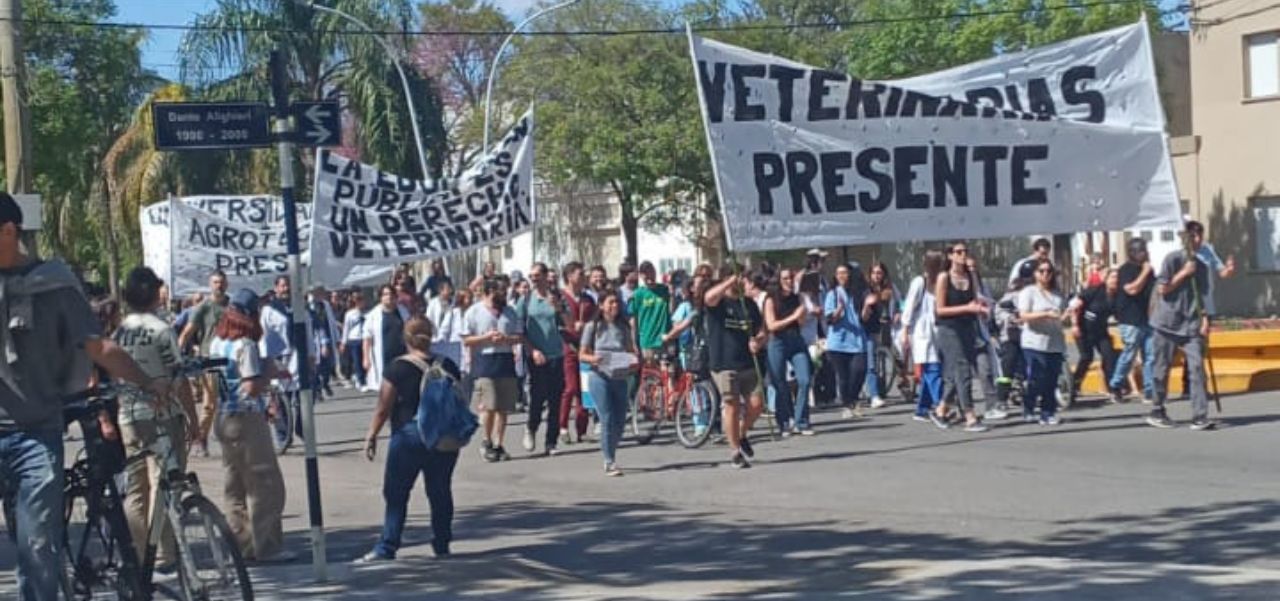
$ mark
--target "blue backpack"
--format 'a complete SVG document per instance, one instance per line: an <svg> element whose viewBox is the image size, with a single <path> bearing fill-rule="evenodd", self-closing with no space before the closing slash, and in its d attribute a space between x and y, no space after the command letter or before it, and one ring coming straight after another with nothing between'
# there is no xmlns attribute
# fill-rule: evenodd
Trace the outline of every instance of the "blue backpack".
<svg viewBox="0 0 1280 601"><path fill-rule="evenodd" d="M441 451L456 451L467 445L479 426L478 420L463 398L453 377L440 366L439 362L429 364L415 357L406 355L400 358L417 367L423 372L420 388L419 403L414 420L420 437L426 448Z"/></svg>

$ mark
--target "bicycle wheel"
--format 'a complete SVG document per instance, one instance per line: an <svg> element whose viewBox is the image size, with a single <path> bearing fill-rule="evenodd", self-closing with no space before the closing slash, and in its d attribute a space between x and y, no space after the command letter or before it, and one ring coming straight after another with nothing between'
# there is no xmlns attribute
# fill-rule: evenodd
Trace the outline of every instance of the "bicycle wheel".
<svg viewBox="0 0 1280 601"><path fill-rule="evenodd" d="M191 591L192 598L207 601L237 600L252 601L253 592L246 565L234 536L224 516L212 502L200 495L191 495L182 500L180 521L177 539L181 556L178 567L179 577L182 589Z"/></svg>
<svg viewBox="0 0 1280 601"><path fill-rule="evenodd" d="M99 490L83 484L89 480L81 476L71 476L80 482L68 488L66 495L66 529L64 533L63 549L66 573L64 580L64 595L76 601L111 599L122 601L143 601L150 598L143 583L140 566L114 482L108 481Z"/></svg>
<svg viewBox="0 0 1280 601"><path fill-rule="evenodd" d="M641 378L631 410L633 434L640 445L649 444L658 434L665 416L665 391L661 377L655 373L646 372L641 374Z"/></svg>
<svg viewBox="0 0 1280 601"><path fill-rule="evenodd" d="M675 427L678 439L684 447L692 449L702 446L710 437L718 416L716 410L717 400L716 391L711 383L705 380L693 383L687 393L679 399L675 416Z"/></svg>
<svg viewBox="0 0 1280 601"><path fill-rule="evenodd" d="M1073 375L1067 362L1064 360L1058 377L1055 389L1055 393L1058 409L1069 409L1074 403L1072 392L1074 384Z"/></svg>
<svg viewBox="0 0 1280 601"><path fill-rule="evenodd" d="M876 363L875 368L878 375L881 391L875 391L882 393L884 397L888 397L897 376L897 369L895 358L892 349L883 346L876 349L875 358Z"/></svg>
<svg viewBox="0 0 1280 601"><path fill-rule="evenodd" d="M283 456L291 447L294 440L293 416L294 411L287 394L276 391L272 394L274 410L269 417L270 424L273 435L273 442L277 453Z"/></svg>

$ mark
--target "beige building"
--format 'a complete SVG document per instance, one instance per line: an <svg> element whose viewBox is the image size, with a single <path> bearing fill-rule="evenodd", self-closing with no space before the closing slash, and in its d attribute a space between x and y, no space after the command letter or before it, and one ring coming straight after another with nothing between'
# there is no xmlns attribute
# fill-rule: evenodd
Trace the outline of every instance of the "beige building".
<svg viewBox="0 0 1280 601"><path fill-rule="evenodd" d="M1189 214L1206 225L1208 238L1223 259L1232 254L1237 260L1237 276L1219 283L1215 293L1219 314L1239 316L1268 316L1280 313L1280 7L1265 0L1196 0L1189 41L1191 134L1179 136L1173 129L1170 144L1180 191Z"/></svg>

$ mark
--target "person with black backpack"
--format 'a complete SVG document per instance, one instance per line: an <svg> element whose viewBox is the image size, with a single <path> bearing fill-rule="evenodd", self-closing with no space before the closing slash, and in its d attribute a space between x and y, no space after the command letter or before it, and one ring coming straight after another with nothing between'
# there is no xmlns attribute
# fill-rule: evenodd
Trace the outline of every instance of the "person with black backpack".
<svg viewBox="0 0 1280 601"><path fill-rule="evenodd" d="M364 445L365 456L370 462L376 458L377 440L384 424L392 422L384 475L383 496L386 504L383 529L379 542L358 561L365 563L393 560L398 550L407 515L407 504L420 472L423 476L430 510L433 535L432 548L437 558L450 555L453 513L452 478L459 456L458 440L442 435L436 445L429 448L424 440L424 431L416 419L423 403L423 393L431 378L451 378L454 384L462 379L459 368L450 358L431 354L434 326L425 317L413 316L405 323L403 336L408 352L385 367L377 404Z"/></svg>

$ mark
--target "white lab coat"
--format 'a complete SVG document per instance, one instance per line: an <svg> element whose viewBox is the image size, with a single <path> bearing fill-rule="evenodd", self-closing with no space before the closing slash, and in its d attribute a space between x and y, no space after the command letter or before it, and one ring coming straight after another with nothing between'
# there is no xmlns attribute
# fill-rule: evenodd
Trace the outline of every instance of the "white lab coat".
<svg viewBox="0 0 1280 601"><path fill-rule="evenodd" d="M458 338L462 328L462 314L450 304L445 304L440 297L435 297L429 302L426 312L426 317L434 326L434 333L431 352L435 355L449 358L457 365L461 365L461 343L454 338Z"/></svg>
<svg viewBox="0 0 1280 601"><path fill-rule="evenodd" d="M936 301L933 294L928 288L924 276L918 276L912 280L902 314L905 325L910 333L910 343L913 363L917 365L940 362L934 341Z"/></svg>
<svg viewBox="0 0 1280 601"><path fill-rule="evenodd" d="M367 387L380 387L384 368L383 362L382 331L383 310L381 305L377 305L366 314L364 325L364 339L371 341L371 364L366 377ZM402 320L407 322L410 317L410 311L405 307L397 303L397 309Z"/></svg>

